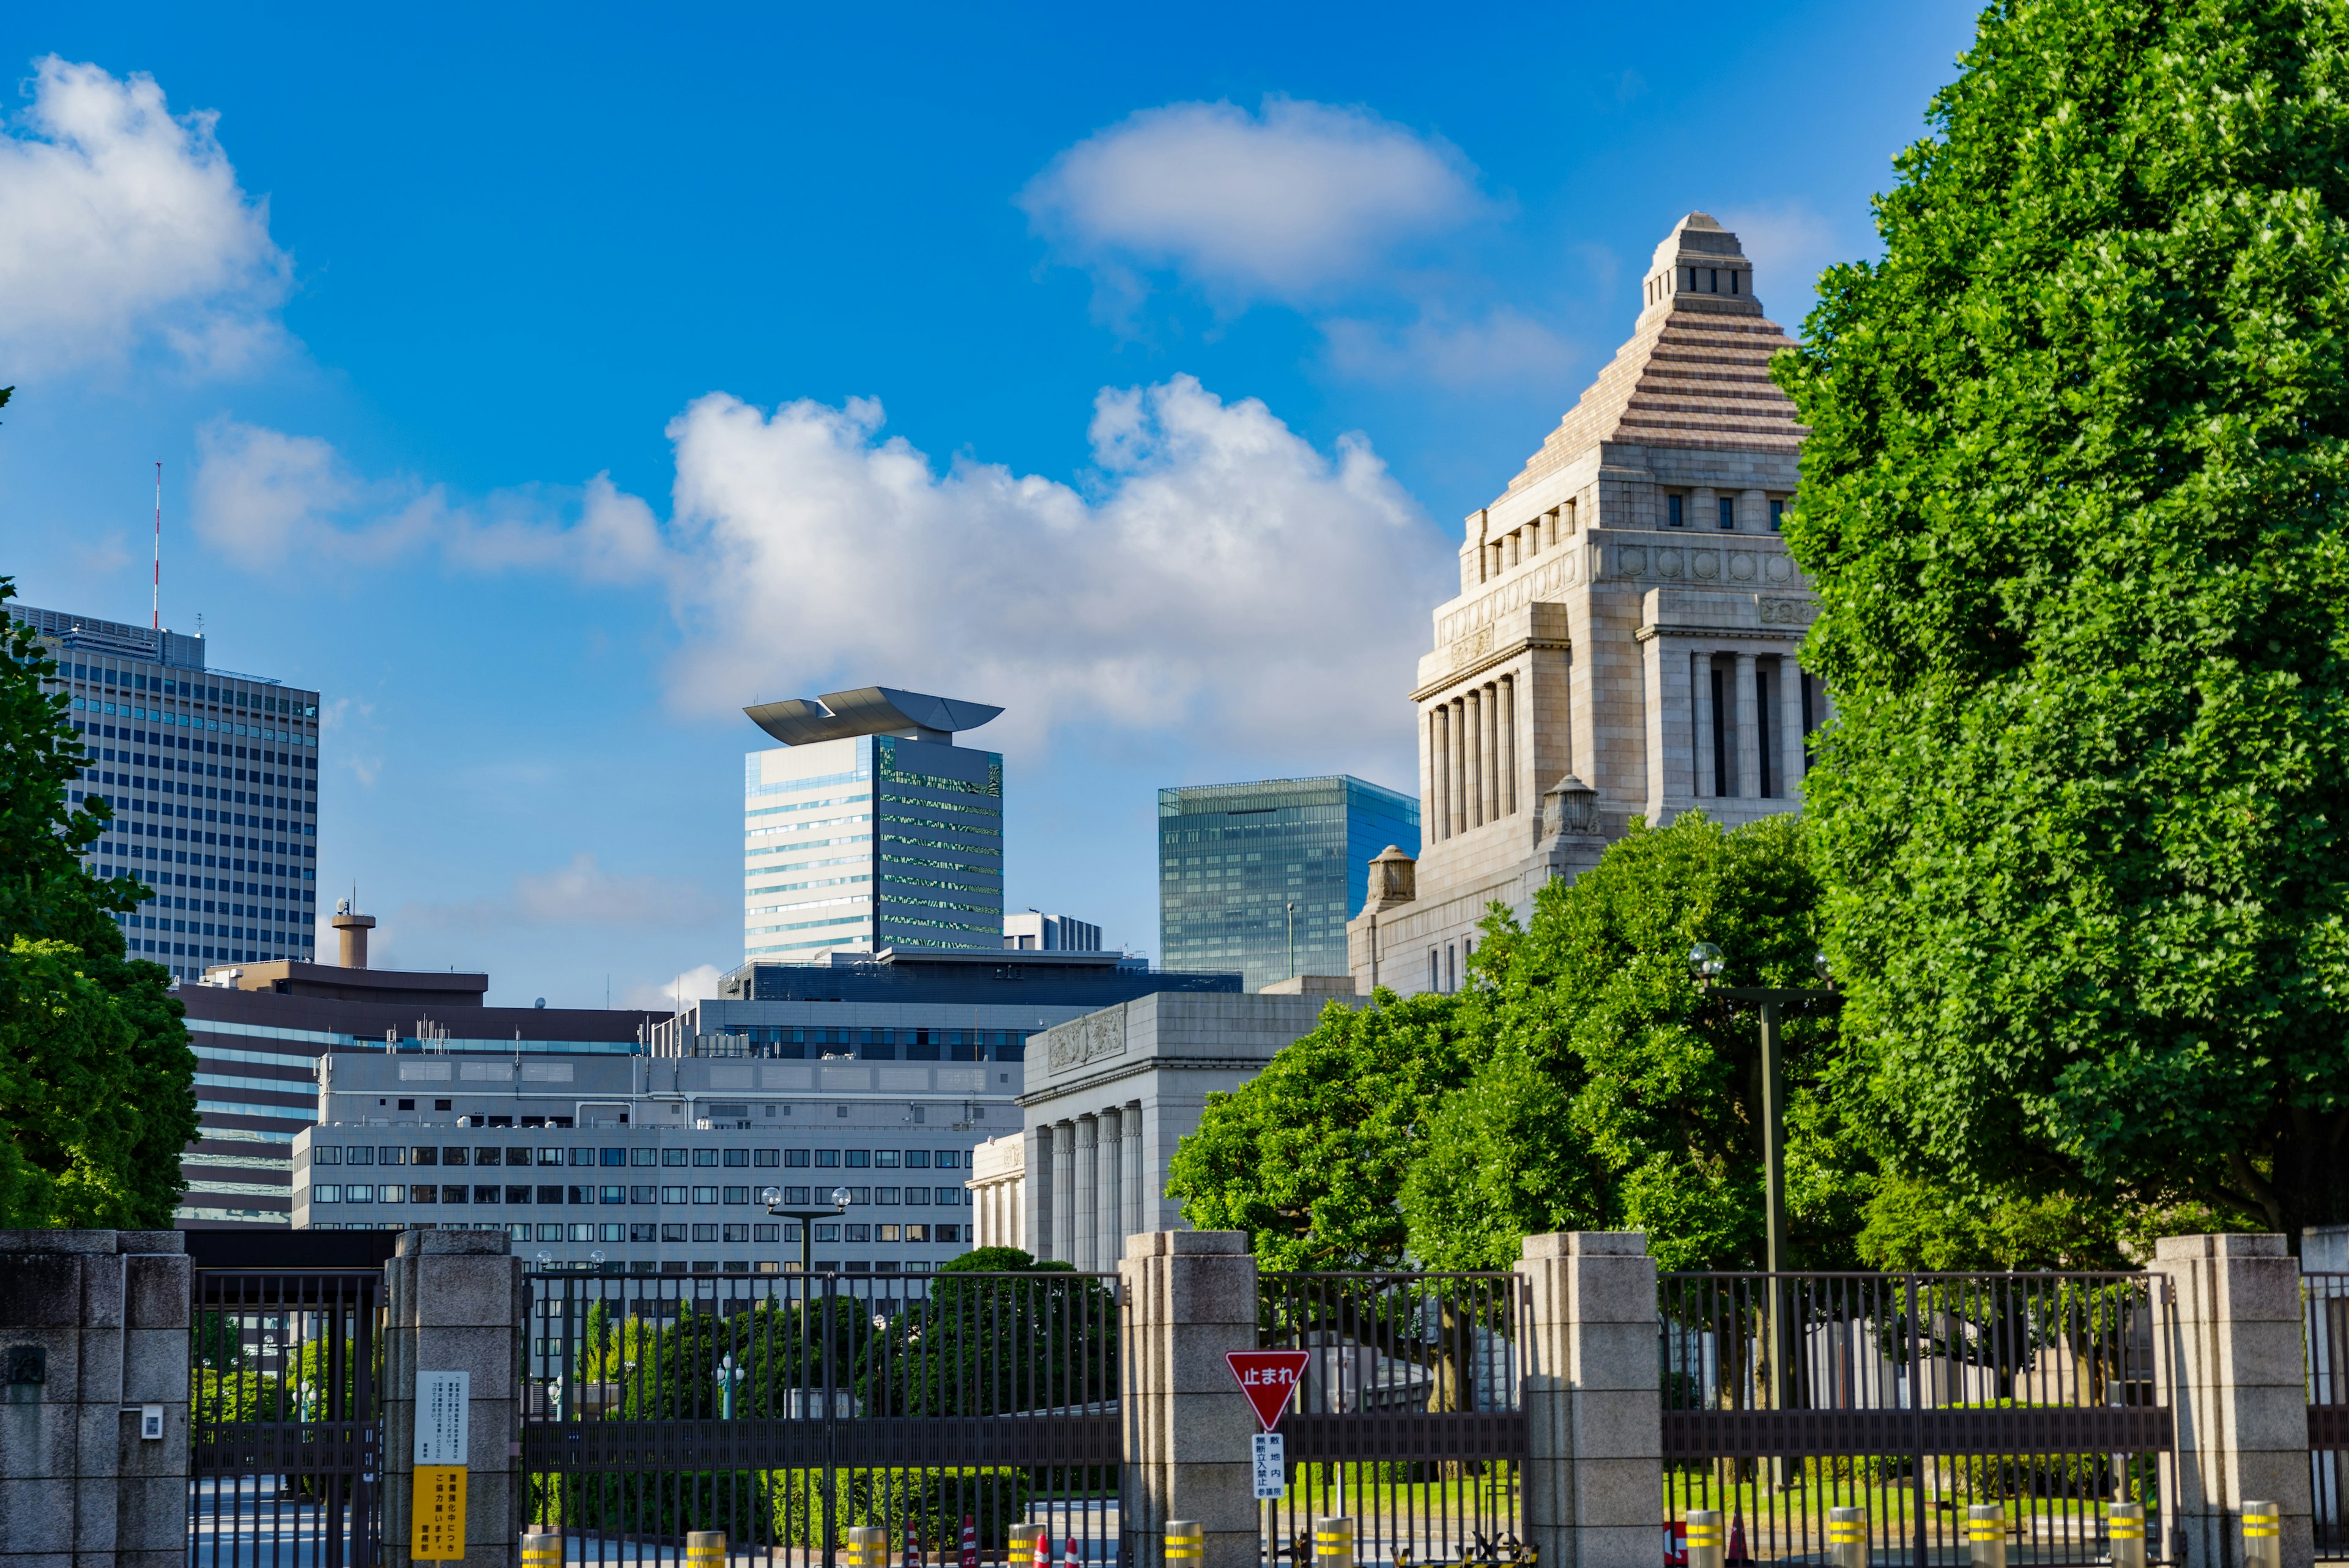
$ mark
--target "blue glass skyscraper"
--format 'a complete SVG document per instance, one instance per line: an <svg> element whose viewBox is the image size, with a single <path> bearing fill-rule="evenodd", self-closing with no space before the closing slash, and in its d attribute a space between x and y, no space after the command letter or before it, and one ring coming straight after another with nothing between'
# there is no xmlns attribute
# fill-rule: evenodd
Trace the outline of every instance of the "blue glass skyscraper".
<svg viewBox="0 0 2349 1568"><path fill-rule="evenodd" d="M1346 922L1366 899L1368 862L1391 844L1415 857L1420 846L1419 808L1413 798L1349 775L1162 789L1159 795L1161 964L1168 969L1239 971L1249 992L1295 974L1347 975Z"/></svg>

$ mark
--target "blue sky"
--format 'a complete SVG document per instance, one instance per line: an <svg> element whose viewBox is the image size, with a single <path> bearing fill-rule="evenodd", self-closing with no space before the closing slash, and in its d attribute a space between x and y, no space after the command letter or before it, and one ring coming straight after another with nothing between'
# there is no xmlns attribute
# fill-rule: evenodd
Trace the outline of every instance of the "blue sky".
<svg viewBox="0 0 2349 1568"><path fill-rule="evenodd" d="M1749 4L1726 21L1636 6L899 8L13 7L0 20L0 60L16 81L0 144L0 382L19 388L0 428L0 563L29 603L136 621L148 614L152 462L165 462L165 622L206 631L213 664L316 686L326 696L320 881L379 915L381 962L489 969L493 1000L587 1003L661 994L738 962L740 705L877 681L1005 705L1006 717L967 738L1006 753L1008 904L1082 916L1127 948L1154 952L1157 786L1344 771L1412 789L1409 675L1454 570L1459 518L1499 492L1629 330L1648 253L1682 213L1705 209L1744 235L1772 317L1797 328L1819 266L1873 253L1868 207L1972 31L1967 6Z"/></svg>

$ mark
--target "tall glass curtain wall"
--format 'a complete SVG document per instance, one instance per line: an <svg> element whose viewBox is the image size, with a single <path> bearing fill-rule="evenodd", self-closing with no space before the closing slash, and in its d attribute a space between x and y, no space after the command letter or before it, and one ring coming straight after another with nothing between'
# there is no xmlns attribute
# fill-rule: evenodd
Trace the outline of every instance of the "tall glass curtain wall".
<svg viewBox="0 0 2349 1568"><path fill-rule="evenodd" d="M1416 857L1419 845L1418 807L1413 798L1353 777L1331 777L1164 789L1160 792L1161 963L1168 969L1239 970L1249 992L1293 974L1346 975L1345 921L1367 898L1367 862L1392 843Z"/></svg>
<svg viewBox="0 0 2349 1568"><path fill-rule="evenodd" d="M947 744L884 736L871 738L877 800L877 941L894 948L998 950L1002 948L1003 869L1002 763L1000 754Z"/></svg>

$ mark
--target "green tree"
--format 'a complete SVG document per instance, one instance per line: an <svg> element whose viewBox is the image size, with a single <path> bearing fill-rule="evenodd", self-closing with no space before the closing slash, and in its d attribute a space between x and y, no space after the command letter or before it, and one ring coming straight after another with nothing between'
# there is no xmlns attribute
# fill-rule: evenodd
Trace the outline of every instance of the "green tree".
<svg viewBox="0 0 2349 1568"><path fill-rule="evenodd" d="M1993 6L1877 212L1883 259L1829 270L1801 348L1781 356L1776 373L1812 429L1789 545L1817 583L1822 609L1805 651L1839 708L1806 784L1850 1034L1865 1052L1880 1146L1899 1152L1907 1179L1978 1213L2013 1199L2205 1203L2275 1231L2349 1219L2349 11L2335 0L2016 0ZM1919 1212L1899 1195L1885 1237Z"/></svg>
<svg viewBox="0 0 2349 1568"><path fill-rule="evenodd" d="M1407 1231L1398 1204L1421 1123L1444 1094L1467 1080L1476 1046L1460 1033L1455 999L1431 994L1401 999L1382 990L1371 1009L1326 1006L1313 1032L1281 1050L1258 1076L1231 1094L1211 1094L1199 1128L1179 1144L1170 1165L1168 1193L1181 1202L1186 1220L1198 1229L1245 1231L1260 1262L1267 1268L1337 1270L1392 1267L1405 1256Z"/></svg>
<svg viewBox="0 0 2349 1568"><path fill-rule="evenodd" d="M1798 818L1776 815L1732 832L1694 812L1657 831L1638 823L1588 873L1543 888L1523 931L1496 911L1471 969L1476 982L1462 999L1463 1031L1489 1044L1469 1083L1435 1106L1400 1195L1413 1254L1435 1267L1499 1268L1516 1262L1525 1234L1558 1230L1640 1229L1665 1268L1760 1266L1763 1231L1762 1062L1754 1009L1702 992L1687 968L1691 945L1711 940L1728 956L1724 985L1815 986L1816 887ZM1787 1096L1788 1196L1795 1266L1847 1266L1871 1169L1837 1105L1846 1079L1832 1016L1789 1005L1781 1033Z"/></svg>
<svg viewBox="0 0 2349 1568"><path fill-rule="evenodd" d="M78 857L111 817L103 802L69 805L67 788L88 759L61 695L41 690L57 668L30 628L10 621L0 639L0 1225L169 1227L182 1188L179 1156L196 1130L192 1056L164 967L127 959L123 934L112 916L133 909L149 890L132 881L98 878L81 869ZM15 596L13 581L0 576L0 602Z"/></svg>

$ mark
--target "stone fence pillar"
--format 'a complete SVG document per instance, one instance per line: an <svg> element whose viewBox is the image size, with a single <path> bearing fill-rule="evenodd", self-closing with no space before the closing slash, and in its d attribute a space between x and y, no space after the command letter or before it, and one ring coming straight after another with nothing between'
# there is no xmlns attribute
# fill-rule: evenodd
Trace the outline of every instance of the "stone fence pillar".
<svg viewBox="0 0 2349 1568"><path fill-rule="evenodd" d="M414 1450L419 1372L461 1371L469 1375L470 1407L467 1437L466 1568L508 1568L515 1554L525 1509L517 1449L523 1391L523 1334L528 1324L527 1286L505 1233L481 1231L408 1231L398 1236L395 1256L385 1264L388 1326L386 1358L382 1562L389 1568L409 1568L411 1562Z"/></svg>
<svg viewBox="0 0 2349 1568"><path fill-rule="evenodd" d="M1530 1438L1523 1495L1527 1535L1544 1568L1653 1568L1657 1558L1662 1488L1657 1272L1642 1233L1547 1233L1525 1238L1517 1272L1527 1286L1529 1307L1527 1373L1523 1389Z"/></svg>
<svg viewBox="0 0 2349 1568"><path fill-rule="evenodd" d="M1138 1556L1130 1568L1164 1568L1164 1534L1169 1521L1194 1521L1204 1530L1204 1554L1175 1568L1255 1568L1260 1557L1250 1453L1256 1417L1224 1359L1226 1352L1256 1349L1257 1270L1243 1232L1180 1231L1138 1233L1126 1238L1126 1258L1118 1265L1128 1306L1123 1389L1126 1460L1133 1516L1123 1528Z"/></svg>
<svg viewBox="0 0 2349 1568"><path fill-rule="evenodd" d="M2282 1568L2307 1568L2313 1559L2313 1492L2308 1445L2300 1269L2279 1233L2168 1236L2158 1240L2153 1271L2166 1277L2176 1314L2176 1334L2166 1355L2158 1357L2158 1374L2176 1420L2179 1495L2170 1522L2183 1534L2183 1561L2197 1568L2240 1562L2243 1503L2273 1502L2281 1511Z"/></svg>
<svg viewBox="0 0 2349 1568"><path fill-rule="evenodd" d="M126 1568L176 1568L187 1559L190 1262L176 1231L0 1231L0 1568L102 1561ZM160 1427L144 1419L149 1407L160 1407Z"/></svg>

